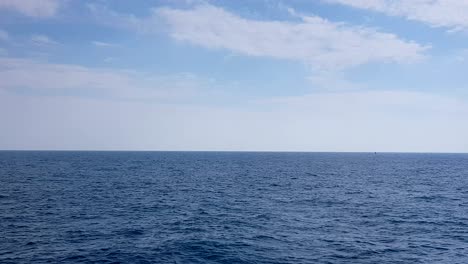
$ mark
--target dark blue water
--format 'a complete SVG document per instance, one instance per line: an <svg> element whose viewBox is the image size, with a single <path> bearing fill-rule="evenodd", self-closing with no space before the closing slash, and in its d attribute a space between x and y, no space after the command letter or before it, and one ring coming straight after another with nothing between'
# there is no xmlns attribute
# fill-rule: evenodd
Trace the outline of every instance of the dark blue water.
<svg viewBox="0 0 468 264"><path fill-rule="evenodd" d="M442 154L376 154L269 153L160 152L0 152L0 263L91 263L95 262L148 263L468 263L468 155Z"/></svg>

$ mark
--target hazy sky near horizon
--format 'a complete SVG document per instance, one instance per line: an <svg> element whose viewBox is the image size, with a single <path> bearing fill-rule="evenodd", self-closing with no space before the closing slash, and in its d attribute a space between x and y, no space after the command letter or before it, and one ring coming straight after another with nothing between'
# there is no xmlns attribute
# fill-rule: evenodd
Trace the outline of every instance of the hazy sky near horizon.
<svg viewBox="0 0 468 264"><path fill-rule="evenodd" d="M102 0L93 1L63 0L0 0L0 149L129 150L247 150L270 151L372 151L468 152L468 6L468 0L263 0L241 1L215 0L158 0L154 1Z"/></svg>

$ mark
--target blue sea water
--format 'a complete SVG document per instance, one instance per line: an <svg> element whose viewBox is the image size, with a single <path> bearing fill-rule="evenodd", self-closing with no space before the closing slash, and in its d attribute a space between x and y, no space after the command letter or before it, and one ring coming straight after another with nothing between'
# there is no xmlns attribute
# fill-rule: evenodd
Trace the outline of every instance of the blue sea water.
<svg viewBox="0 0 468 264"><path fill-rule="evenodd" d="M468 155L458 154L290 153L194 152L15 152L2 151L0 155L0 263L293 263L468 263Z"/></svg>

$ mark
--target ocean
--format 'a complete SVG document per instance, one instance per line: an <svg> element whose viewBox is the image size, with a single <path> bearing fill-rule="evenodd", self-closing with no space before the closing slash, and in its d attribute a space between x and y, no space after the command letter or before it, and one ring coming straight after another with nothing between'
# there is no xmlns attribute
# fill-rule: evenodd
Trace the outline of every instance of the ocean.
<svg viewBox="0 0 468 264"><path fill-rule="evenodd" d="M1 151L0 156L0 263L292 263L468 263L468 154L325 153L190 152L63 152Z"/></svg>

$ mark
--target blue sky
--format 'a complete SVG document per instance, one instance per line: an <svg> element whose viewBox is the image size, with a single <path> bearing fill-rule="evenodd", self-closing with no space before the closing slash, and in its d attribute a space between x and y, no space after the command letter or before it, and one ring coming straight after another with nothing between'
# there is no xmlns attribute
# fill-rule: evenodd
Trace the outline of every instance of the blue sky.
<svg viewBox="0 0 468 264"><path fill-rule="evenodd" d="M161 0L157 1L0 0L0 149L78 149L129 150L255 150L278 151L383 151L440 152L468 152L468 44L468 1L400 0L268 0L234 1Z"/></svg>

